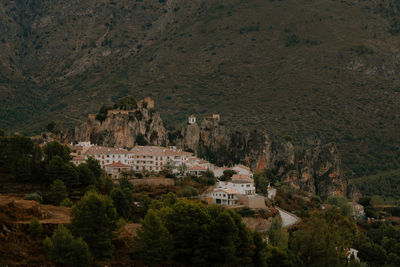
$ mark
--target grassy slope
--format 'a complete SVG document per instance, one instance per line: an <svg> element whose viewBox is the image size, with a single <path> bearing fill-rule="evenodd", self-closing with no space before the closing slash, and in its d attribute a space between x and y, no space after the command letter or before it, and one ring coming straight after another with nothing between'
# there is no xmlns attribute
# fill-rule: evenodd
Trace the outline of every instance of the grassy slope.
<svg viewBox="0 0 400 267"><path fill-rule="evenodd" d="M31 9L36 16L30 33L16 40L11 34L5 44L11 46L17 43L10 51L18 50L23 56L15 56L14 63L0 68L4 78L0 81L0 127L28 132L39 129L53 119L66 120L70 125L76 122L69 118L83 118L87 113L96 111L105 102L110 102L123 95L130 93L139 97L151 95L156 99L162 114L168 124L180 125L191 112L203 116L219 111L223 120L240 127L254 126L263 128L276 136L291 134L297 142L302 142L307 136L318 135L337 142L343 154L346 171L359 174L372 172L377 169L396 168L400 157L399 136L395 134L399 129L399 54L398 45L400 37L389 33L389 20L381 16L373 2L334 1L326 0L243 1L237 0L208 2L204 4L200 1L168 1L164 4L157 1L134 2L122 0L102 4L87 0L64 11L51 6L45 1ZM26 29L29 23L22 21L11 27ZM10 76L11 66L14 67L14 75ZM3 6L3 12L13 13ZM2 58L10 55L2 52Z"/></svg>

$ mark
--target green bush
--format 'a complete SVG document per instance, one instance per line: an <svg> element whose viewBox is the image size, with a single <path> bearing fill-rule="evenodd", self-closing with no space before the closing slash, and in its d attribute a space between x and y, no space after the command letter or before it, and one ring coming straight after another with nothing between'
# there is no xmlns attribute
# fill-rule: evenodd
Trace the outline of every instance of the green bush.
<svg viewBox="0 0 400 267"><path fill-rule="evenodd" d="M181 197L190 197L198 195L198 193L197 189L191 186L185 186L183 187L178 189L177 191L177 195Z"/></svg>
<svg viewBox="0 0 400 267"><path fill-rule="evenodd" d="M90 261L90 255L88 245L80 238L75 240L69 230L62 225L59 225L57 229L54 232L51 238L47 237L43 242L43 246L47 254L52 261L57 264L64 266L87 266Z"/></svg>
<svg viewBox="0 0 400 267"><path fill-rule="evenodd" d="M239 214L243 217L254 217L255 215L255 211L247 207L244 207L236 210L238 214Z"/></svg>
<svg viewBox="0 0 400 267"><path fill-rule="evenodd" d="M60 204L60 206L68 207L72 207L73 203L69 198L65 198Z"/></svg>
<svg viewBox="0 0 400 267"><path fill-rule="evenodd" d="M35 192L35 193L26 194L24 198L26 200L33 200L38 202L41 203L43 202L43 199L40 193L39 192Z"/></svg>
<svg viewBox="0 0 400 267"><path fill-rule="evenodd" d="M30 222L29 227L29 234L34 238L39 238L43 231L43 227L37 218L33 218Z"/></svg>

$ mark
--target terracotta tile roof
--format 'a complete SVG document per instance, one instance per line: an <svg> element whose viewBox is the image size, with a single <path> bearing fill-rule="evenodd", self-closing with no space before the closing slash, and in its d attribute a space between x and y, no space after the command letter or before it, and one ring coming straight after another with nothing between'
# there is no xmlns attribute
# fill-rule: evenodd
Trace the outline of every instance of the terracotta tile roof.
<svg viewBox="0 0 400 267"><path fill-rule="evenodd" d="M116 162L108 165L105 165L105 167L114 168L130 168L131 166L124 164L120 162Z"/></svg>
<svg viewBox="0 0 400 267"><path fill-rule="evenodd" d="M183 151L181 150L175 150L168 148L164 147L152 146L137 146L132 148L129 152L131 154L136 154L152 156L191 156L192 154L193 153Z"/></svg>
<svg viewBox="0 0 400 267"><path fill-rule="evenodd" d="M169 149L165 151L166 155L169 156L191 156L192 154L192 153L180 150L175 150Z"/></svg>
<svg viewBox="0 0 400 267"><path fill-rule="evenodd" d="M203 167L196 165L194 166L192 166L188 168L188 171L207 171L207 169Z"/></svg>
<svg viewBox="0 0 400 267"><path fill-rule="evenodd" d="M246 183L253 182L253 179L246 175L242 175L234 174L232 177L232 182L235 183Z"/></svg>
<svg viewBox="0 0 400 267"><path fill-rule="evenodd" d="M129 154L139 155L152 156L160 156L164 155L165 151L168 148L163 147L153 146L134 146L129 152Z"/></svg>
<svg viewBox="0 0 400 267"><path fill-rule="evenodd" d="M67 146L72 150L83 150L83 147L78 145L72 145L68 144Z"/></svg>
<svg viewBox="0 0 400 267"><path fill-rule="evenodd" d="M84 154L94 155L92 154L127 154L128 152L126 149L109 147L96 146L91 146Z"/></svg>

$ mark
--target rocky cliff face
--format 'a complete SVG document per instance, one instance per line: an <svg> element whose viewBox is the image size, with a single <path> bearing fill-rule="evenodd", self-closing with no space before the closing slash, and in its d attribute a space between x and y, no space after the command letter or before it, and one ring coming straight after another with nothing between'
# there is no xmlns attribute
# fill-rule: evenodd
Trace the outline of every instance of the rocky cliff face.
<svg viewBox="0 0 400 267"><path fill-rule="evenodd" d="M276 179L297 188L325 198L331 195L347 195L347 181L342 174L341 170L339 154L335 144L331 143L325 144L318 140L312 140L302 147L296 147L289 141L279 141L273 140L264 132L256 130L239 131L228 128L217 118L206 118L199 124L189 124L182 128L181 132L167 133L160 115L154 109L154 103L150 98L138 103L138 108L134 110L109 110L104 121L97 120L95 115L89 115L88 120L82 124L76 127L72 139L74 141L90 141L95 144L107 146L128 147L147 144L160 145L175 145L185 150L192 151L198 156L206 159L218 165L231 165L239 163L249 166L255 171L265 171Z"/></svg>
<svg viewBox="0 0 400 267"><path fill-rule="evenodd" d="M136 145L144 145L148 144L159 145L166 145L166 130L159 113L154 110L154 104L151 99L147 99L138 103L138 108L133 110L109 110L104 121L99 121L94 114L89 115L87 121L75 127L74 133L70 141L90 141L95 144L107 146L124 147L132 147Z"/></svg>
<svg viewBox="0 0 400 267"><path fill-rule="evenodd" d="M285 182L294 187L320 196L324 199L330 195L346 195L347 187L347 181L344 177L341 172L339 153L335 144L331 143L325 144L318 140L313 140L303 147L296 147L289 141L282 142L271 140L266 133L254 130L238 131L230 130L217 120L208 118L202 121L200 125L196 124L188 125L182 130L182 141L176 143L184 149L189 149L193 151L199 156L207 159L220 165L228 165L238 163L242 163L249 166L254 170L261 171L265 170L279 180Z"/></svg>

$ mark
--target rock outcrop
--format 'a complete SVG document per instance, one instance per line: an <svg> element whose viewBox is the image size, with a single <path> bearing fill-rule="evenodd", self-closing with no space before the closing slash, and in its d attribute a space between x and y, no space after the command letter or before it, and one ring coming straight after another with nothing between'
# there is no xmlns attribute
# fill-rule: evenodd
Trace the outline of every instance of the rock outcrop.
<svg viewBox="0 0 400 267"><path fill-rule="evenodd" d="M240 163L250 166L253 170L260 171L266 171L275 178L294 187L320 196L325 198L331 195L346 195L347 189L347 181L342 174L339 153L336 145L332 143L324 144L318 139L309 141L308 144L301 147L296 147L289 141L279 141L271 140L269 136L264 132L253 130L238 131L229 129L222 124L218 119L206 118L199 125L196 123L188 125L182 130L182 141L175 143L183 149L194 151L196 155L200 156L220 165L229 165Z"/></svg>
<svg viewBox="0 0 400 267"><path fill-rule="evenodd" d="M289 141L280 141L272 140L267 133L257 130L237 130L226 127L220 120L218 115L204 119L200 124L194 123L186 125L180 132L167 132L160 116L154 109L154 102L148 98L138 103L136 110L108 110L107 115L103 121L99 121L95 115L90 115L86 122L76 127L73 137L73 141L90 141L95 144L107 146L124 147L130 148L136 145L150 144L155 145L173 145L188 151L192 151L198 156L219 165L230 165L241 163L250 167L255 171L266 171L276 179L297 188L325 198L331 195L346 195L347 189L347 181L341 173L340 159L336 145L332 143L324 144L319 140L312 140L301 147L295 146Z"/></svg>
<svg viewBox="0 0 400 267"><path fill-rule="evenodd" d="M86 122L75 127L74 135L69 139L76 142L83 141L89 141L94 144L106 146L125 147L129 148L139 144L140 145L152 144L155 145L166 145L166 130L159 113L154 110L154 103L152 99L147 98L139 102L137 108L133 110L127 110L113 109L107 111L107 115L103 121L98 120L94 114L90 114Z"/></svg>

